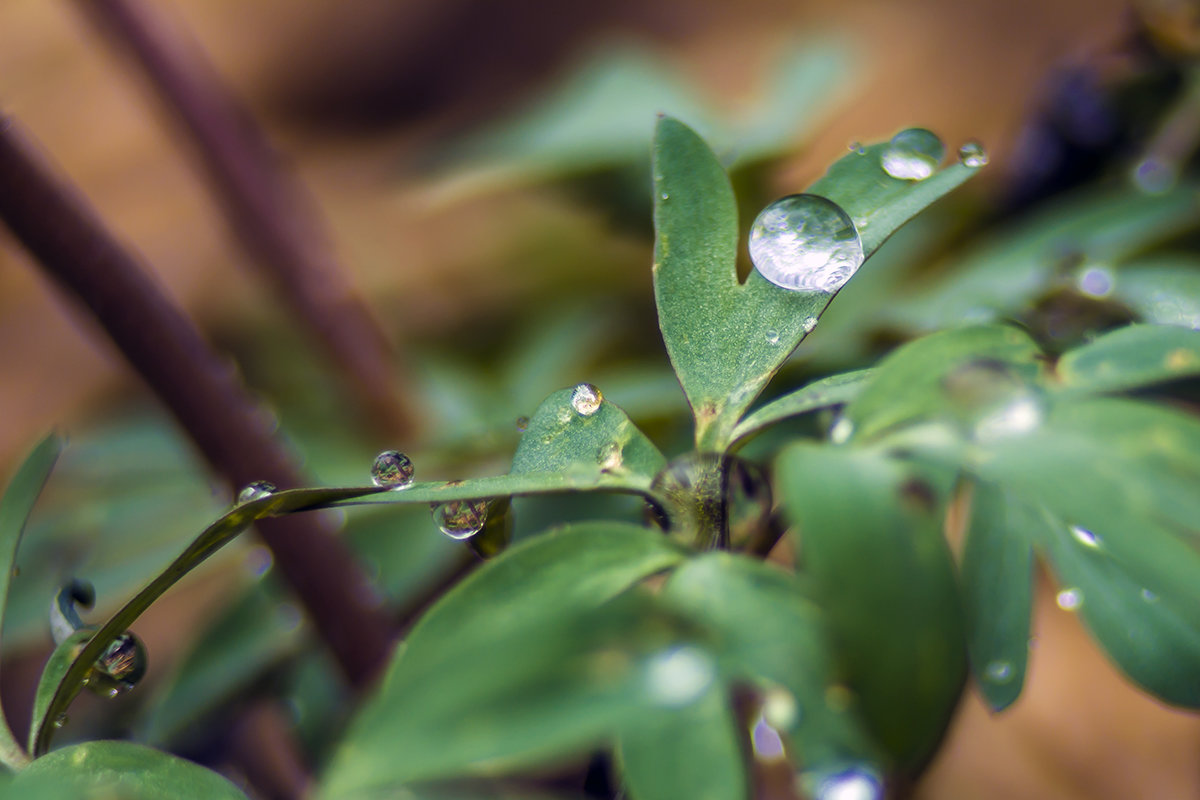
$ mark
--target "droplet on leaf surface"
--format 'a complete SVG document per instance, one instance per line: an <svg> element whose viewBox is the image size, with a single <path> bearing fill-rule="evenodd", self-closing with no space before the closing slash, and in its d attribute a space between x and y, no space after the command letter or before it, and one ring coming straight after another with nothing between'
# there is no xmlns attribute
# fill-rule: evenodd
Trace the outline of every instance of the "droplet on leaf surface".
<svg viewBox="0 0 1200 800"><path fill-rule="evenodd" d="M832 293L841 288L860 267L864 259L863 243L853 220L840 206L824 197L810 194L798 194L785 197L767 206L754 221L750 232L749 249L751 259L757 271L771 283L789 290Z"/></svg>
<svg viewBox="0 0 1200 800"><path fill-rule="evenodd" d="M958 155L960 162L966 167L974 169L982 167L989 163L989 157L985 149L982 144L975 140L971 140L966 142L959 148Z"/></svg>
<svg viewBox="0 0 1200 800"><path fill-rule="evenodd" d="M1059 592L1056 597L1056 603L1062 609L1068 611L1073 611L1079 608L1083 602L1083 595L1078 589L1068 588Z"/></svg>
<svg viewBox="0 0 1200 800"><path fill-rule="evenodd" d="M590 416L596 413L601 407L603 396L597 387L589 383L580 383L573 389L571 397L571 404L576 413L582 416Z"/></svg>
<svg viewBox="0 0 1200 800"><path fill-rule="evenodd" d="M453 539L460 540L470 538L482 530L487 518L487 500L453 500L442 504L435 505L432 510L434 521L445 535Z"/></svg>
<svg viewBox="0 0 1200 800"><path fill-rule="evenodd" d="M1097 549L1100 545L1099 537L1091 531L1079 526L1073 525L1069 527L1072 535L1076 541L1085 546Z"/></svg>
<svg viewBox="0 0 1200 800"><path fill-rule="evenodd" d="M371 469L371 477L374 484L379 487L398 488L404 488L412 483L415 471L411 459L404 453L394 450L385 450L376 457Z"/></svg>
<svg viewBox="0 0 1200 800"><path fill-rule="evenodd" d="M992 661L987 664L984 671L986 679L994 683L1005 683L1012 679L1013 675L1013 669L1011 664L1005 661Z"/></svg>
<svg viewBox="0 0 1200 800"><path fill-rule="evenodd" d="M264 498L274 493L277 489L275 485L267 481L257 481L247 485L239 492L238 499L238 503L246 503Z"/></svg>
<svg viewBox="0 0 1200 800"><path fill-rule="evenodd" d="M881 156L881 163L884 171L893 178L916 181L923 180L931 176L945 155L945 147L941 140L931 131L921 128L910 128L897 133L891 140Z"/></svg>

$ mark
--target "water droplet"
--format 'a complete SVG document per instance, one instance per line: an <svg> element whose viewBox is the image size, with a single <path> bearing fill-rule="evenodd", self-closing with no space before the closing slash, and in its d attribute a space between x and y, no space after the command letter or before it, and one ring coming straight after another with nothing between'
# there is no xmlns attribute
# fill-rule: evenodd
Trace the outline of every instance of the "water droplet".
<svg viewBox="0 0 1200 800"><path fill-rule="evenodd" d="M848 150L857 155L863 155L867 152L865 147L860 141L852 141L848 146Z"/></svg>
<svg viewBox="0 0 1200 800"><path fill-rule="evenodd" d="M818 317L811 315L804 318L802 322L802 328L806 333L810 333L816 326L818 322Z"/></svg>
<svg viewBox="0 0 1200 800"><path fill-rule="evenodd" d="M767 692L763 700L762 716L772 727L778 730L788 730L795 726L800 718L800 710L794 696L787 690L776 688Z"/></svg>
<svg viewBox="0 0 1200 800"><path fill-rule="evenodd" d="M1152 591L1144 588L1141 592L1141 596L1144 601L1148 603L1157 603L1159 599L1158 595Z"/></svg>
<svg viewBox="0 0 1200 800"><path fill-rule="evenodd" d="M768 330L765 334L765 338L767 343L771 345L775 345L778 344L780 338L778 332L774 330Z"/></svg>
<svg viewBox="0 0 1200 800"><path fill-rule="evenodd" d="M1042 420L1042 408L1036 398L1030 395L1015 398L1012 402L980 420L975 429L976 438L983 443L994 442L1004 438L1026 434L1038 427Z"/></svg>
<svg viewBox="0 0 1200 800"><path fill-rule="evenodd" d="M1093 548L1100 548L1100 543L1099 537L1091 531L1079 526L1071 525L1070 530L1073 537L1082 545Z"/></svg>
<svg viewBox="0 0 1200 800"><path fill-rule="evenodd" d="M669 199L669 193L665 192L662 192L660 196L661 200L665 201Z"/></svg>
<svg viewBox="0 0 1200 800"><path fill-rule="evenodd" d="M888 175L896 179L919 181L931 176L945 155L945 148L941 140L931 131L920 128L910 128L897 133L890 141L888 147L884 150L881 161L883 168Z"/></svg>
<svg viewBox="0 0 1200 800"><path fill-rule="evenodd" d="M577 414L584 416L591 416L599 410L602 404L603 396L597 387L589 383L580 383L573 389L571 397L571 405Z"/></svg>
<svg viewBox="0 0 1200 800"><path fill-rule="evenodd" d="M833 425L830 430L829 435L830 441L835 444L843 444L850 438L854 430L854 425L852 421L845 417L840 417Z"/></svg>
<svg viewBox="0 0 1200 800"><path fill-rule="evenodd" d="M751 743L755 754L761 761L772 761L784 757L784 743L778 731L766 720L765 715L760 714L751 730Z"/></svg>
<svg viewBox="0 0 1200 800"><path fill-rule="evenodd" d="M610 441L601 446L598 450L597 455L597 461L602 470L609 471L618 469L623 465L622 444L616 441Z"/></svg>
<svg viewBox="0 0 1200 800"><path fill-rule="evenodd" d="M1156 195L1164 194L1174 187L1178 178L1178 168L1173 164L1158 158L1150 157L1141 161L1134 167L1131 177L1136 188L1145 194Z"/></svg>
<svg viewBox="0 0 1200 800"><path fill-rule="evenodd" d="M67 713L61 713L56 716L52 722L52 726L56 729L60 729L66 725L69 720Z"/></svg>
<svg viewBox="0 0 1200 800"><path fill-rule="evenodd" d="M767 206L754 221L750 232L749 251L754 266L763 277L778 286L790 290L832 293L841 288L860 267L864 259L863 244L853 221L841 207L826 198L809 194L798 194L785 197Z"/></svg>
<svg viewBox="0 0 1200 800"><path fill-rule="evenodd" d="M435 522L443 533L452 539L461 540L474 536L483 529L487 516L487 499L481 500L454 500L433 506L432 513Z"/></svg>
<svg viewBox="0 0 1200 800"><path fill-rule="evenodd" d="M527 430L531 419L527 416L519 416L516 420L516 430L522 433Z"/></svg>
<svg viewBox="0 0 1200 800"><path fill-rule="evenodd" d="M647 681L649 694L653 701L663 706L682 706L697 700L714 681L716 672L714 663L708 655L696 647L685 645L668 650L653 657L647 667Z"/></svg>
<svg viewBox="0 0 1200 800"><path fill-rule="evenodd" d="M992 661L987 664L984 671L985 678L989 681L995 683L1006 683L1012 679L1014 671L1012 666L1009 662L1003 661Z"/></svg>
<svg viewBox="0 0 1200 800"><path fill-rule="evenodd" d="M1068 611L1075 611L1083 604L1083 597L1082 592L1074 588L1068 588L1059 592L1056 597L1056 603L1062 609Z"/></svg>
<svg viewBox="0 0 1200 800"><path fill-rule="evenodd" d="M983 145L979 142L975 140L969 140L962 145L958 151L958 156L960 161L964 166L974 169L986 166L989 162L989 157Z"/></svg>
<svg viewBox="0 0 1200 800"><path fill-rule="evenodd" d="M267 497L277 491L276 486L268 481L256 481L245 486L239 493L237 499L239 503L246 503Z"/></svg>
<svg viewBox="0 0 1200 800"><path fill-rule="evenodd" d="M1114 276L1110 270L1102 266L1092 265L1080 271L1077 280L1077 288L1084 295L1096 298L1105 298L1112 292L1115 282Z"/></svg>
<svg viewBox="0 0 1200 800"><path fill-rule="evenodd" d="M853 768L827 777L820 781L813 793L814 800L880 800L883 790L881 779L874 772L860 768Z"/></svg>
<svg viewBox="0 0 1200 800"><path fill-rule="evenodd" d="M405 488L412 483L415 471L411 459L404 453L394 450L385 450L376 457L371 468L371 479L376 486L397 489Z"/></svg>

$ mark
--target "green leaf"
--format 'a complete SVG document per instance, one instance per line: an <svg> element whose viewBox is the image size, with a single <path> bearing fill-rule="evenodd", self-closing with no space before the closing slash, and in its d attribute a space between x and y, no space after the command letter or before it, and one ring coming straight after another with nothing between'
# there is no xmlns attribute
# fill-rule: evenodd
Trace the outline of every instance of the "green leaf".
<svg viewBox="0 0 1200 800"><path fill-rule="evenodd" d="M226 779L212 771L193 763L145 746L120 741L91 741L63 748L37 759L18 775L0 796L23 800L58 800L62 798L140 800L160 800L167 797L182 800L247 800L246 796Z"/></svg>
<svg viewBox="0 0 1200 800"><path fill-rule="evenodd" d="M847 403L855 399L872 378L874 370L864 369L830 376L818 380L765 404L749 414L738 423L733 433L734 443L740 443L776 423L811 411Z"/></svg>
<svg viewBox="0 0 1200 800"><path fill-rule="evenodd" d="M675 566L688 552L657 532L626 523L590 523L565 528L525 541L490 562L449 591L418 623L395 658L378 695L362 707L325 778L325 796L341 798L373 787L453 775L493 758L521 758L572 750L604 734L645 695L632 681L608 686L586 669L588 660L610 648L633 659L633 651L626 652L620 625L627 625L630 638L662 628L650 609L601 608L605 603L645 577ZM601 709L600 693L614 705ZM522 710L522 701L537 705Z"/></svg>
<svg viewBox="0 0 1200 800"><path fill-rule="evenodd" d="M966 677L966 647L956 573L942 531L942 506L935 489L909 466L868 452L798 443L785 450L777 461L777 489L789 518L799 527L801 569L814 580L816 598L828 615L832 637L849 689L858 695L863 715L880 744L902 765L913 770L926 762L943 735Z"/></svg>
<svg viewBox="0 0 1200 800"><path fill-rule="evenodd" d="M735 424L777 370L810 330L832 297L829 293L791 291L775 286L752 270L744 285L738 283L735 265L738 245L736 204L727 174L703 140L680 122L666 117L659 122L654 142L655 252L654 279L660 326L673 366L696 417L697 449L721 452L729 445ZM966 180L973 171L956 164L921 182L902 181L889 177L880 166L881 143L841 159L809 190L841 205L858 225L867 257L910 217Z"/></svg>
<svg viewBox="0 0 1200 800"><path fill-rule="evenodd" d="M1022 330L1011 326L989 325L943 331L909 342L888 356L875 368L869 381L845 410L844 415L851 425L854 437L866 440L906 423L944 417L954 411L954 398L947 394L946 379L957 370L969 364L997 365L1013 374L1013 379L1030 381L1038 375L1041 354L1039 348ZM989 386L981 387L989 396L980 399L989 403L993 401Z"/></svg>
<svg viewBox="0 0 1200 800"><path fill-rule="evenodd" d="M1200 329L1200 262L1193 253L1166 253L1150 255L1135 259L1123 265L1117 275L1112 295L1139 315L1144 322Z"/></svg>
<svg viewBox="0 0 1200 800"><path fill-rule="evenodd" d="M718 636L722 677L734 686L749 681L766 691L783 691L782 700L794 710L791 721L775 721L783 735L790 735L806 768L818 769L831 764L876 760L879 754L850 705L828 703L831 688L840 681L835 655L829 642L826 617L815 601L813 589L802 578L753 558L715 551L695 558L674 571L661 592L663 601L701 621Z"/></svg>
<svg viewBox="0 0 1200 800"><path fill-rule="evenodd" d="M1027 664L1033 589L1033 556L1030 538L1031 523L1028 511L1011 496L991 484L975 482L971 486L970 521L961 565L963 601L972 671L980 691L993 711L1000 711L1015 702L1023 688Z"/></svg>
<svg viewBox="0 0 1200 800"><path fill-rule="evenodd" d="M551 613L540 609L486 632L445 640L435 659L417 643L410 641L387 675L379 693L361 710L329 767L318 796L348 800L390 786L475 772L505 770L587 750L603 743L656 707L683 705L698 698L712 678L712 659L697 642L691 627L659 611L648 596L634 592L594 608L568 604Z"/></svg>
<svg viewBox="0 0 1200 800"><path fill-rule="evenodd" d="M1092 393L1124 391L1158 383L1200 375L1200 331L1174 326L1152 325L1132 325L1108 333L1088 344L1066 353L1058 362L1057 373L1064 389Z"/></svg>
<svg viewBox="0 0 1200 800"><path fill-rule="evenodd" d="M1132 577L1122 566L1121 560L1096 547L1082 546L1067 524L1047 515L1038 531L1040 541L1062 586L1068 589L1088 628L1123 673L1136 684L1166 703L1193 709L1200 708L1200 634L1200 605L1195 597L1183 598L1157 593Z"/></svg>
<svg viewBox="0 0 1200 800"><path fill-rule="evenodd" d="M670 713L649 715L621 732L618 749L618 759L627 791L632 800L676 800L681 797L699 800L745 800L750 797L750 783L741 739L737 732L737 724L726 690L710 690L701 700Z"/></svg>
<svg viewBox="0 0 1200 800"><path fill-rule="evenodd" d="M62 441L52 433L41 440L26 458L13 477L0 500L0 624L4 620L10 584L16 567L16 557L23 531L30 512L62 449ZM2 711L0 711L0 760L12 769L27 762L28 758L17 742Z"/></svg>
<svg viewBox="0 0 1200 800"><path fill-rule="evenodd" d="M35 692L29 736L29 752L36 752L37 735L43 728L50 727L59 728L66 722L66 714L57 714L52 718L47 717L56 691L69 667L82 647L88 640L93 632L89 629L79 629L55 647L44 667Z"/></svg>

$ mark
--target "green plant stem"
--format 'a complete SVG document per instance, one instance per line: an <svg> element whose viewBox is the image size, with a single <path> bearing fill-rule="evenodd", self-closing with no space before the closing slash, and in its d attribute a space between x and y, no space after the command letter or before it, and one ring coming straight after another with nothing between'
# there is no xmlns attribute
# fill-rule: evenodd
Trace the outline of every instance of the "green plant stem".
<svg viewBox="0 0 1200 800"><path fill-rule="evenodd" d="M411 404L397 379L398 362L394 348L358 293L351 286L332 251L321 214L298 180L289 175L252 119L223 84L199 46L151 6L138 0L81 0L80 5L139 66L164 106L176 117L194 149L230 228L301 324L308 327L355 397L373 431L404 441L414 433Z"/></svg>
<svg viewBox="0 0 1200 800"><path fill-rule="evenodd" d="M268 417L256 406L237 377L235 367L212 350L188 318L165 295L107 229L76 189L56 174L11 118L0 116L0 216L41 264L46 275L89 310L124 356L175 417L213 468L235 488L257 480L268 480L283 488L305 483L284 448L273 437ZM321 515L305 515L263 521L258 529L281 571L353 685L363 688L384 664L391 645L391 627L382 609L370 606L364 572Z"/></svg>

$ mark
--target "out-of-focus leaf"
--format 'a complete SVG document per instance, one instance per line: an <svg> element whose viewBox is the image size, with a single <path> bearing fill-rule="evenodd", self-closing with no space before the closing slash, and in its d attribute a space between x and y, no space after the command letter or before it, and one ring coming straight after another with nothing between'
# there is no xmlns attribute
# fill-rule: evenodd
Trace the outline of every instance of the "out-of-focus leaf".
<svg viewBox="0 0 1200 800"><path fill-rule="evenodd" d="M750 787L742 745L728 694L723 688L708 691L701 700L677 710L659 714L649 713L621 733L618 748L621 771L629 796L634 800L676 800L684 797L699 800L735 800L749 798Z"/></svg>
<svg viewBox="0 0 1200 800"><path fill-rule="evenodd" d="M994 365L1001 371L996 377L1003 380L1010 371L1015 382L1032 381L1038 374L1041 353L1036 344L1021 330L1012 326L990 325L943 331L908 343L884 359L874 370L866 385L845 410L845 418L851 424L854 437L864 440L904 423L946 416L956 404L953 388L946 385L947 378L962 367L975 364L988 368ZM993 396L993 386L968 386L962 393L981 397L965 397L958 405L966 404L966 413L973 413L979 404L989 405L1006 398Z"/></svg>
<svg viewBox="0 0 1200 800"><path fill-rule="evenodd" d="M0 793L0 797L16 800L61 800L66 797L81 800L160 800L167 797L182 800L247 800L246 796L225 778L196 764L144 746L121 741L92 741L66 747L39 758L17 775L10 785Z"/></svg>
<svg viewBox="0 0 1200 800"><path fill-rule="evenodd" d="M971 485L971 516L961 565L963 601L972 671L980 691L991 708L1000 711L1015 702L1023 688L1027 663L1033 588L1033 555L1031 541L1031 526L1038 523L1017 500L991 484L976 482Z"/></svg>
<svg viewBox="0 0 1200 800"><path fill-rule="evenodd" d="M868 369L829 376L813 382L766 404L747 415L734 429L733 440L739 442L754 435L770 425L788 418L826 407L848 403L856 398L872 377L873 371Z"/></svg>
<svg viewBox="0 0 1200 800"><path fill-rule="evenodd" d="M1075 349L1062 356L1057 365L1057 374L1065 389L1093 393L1123 391L1157 383L1200 375L1200 331L1165 325L1131 325L1106 334L1091 343Z"/></svg>
<svg viewBox="0 0 1200 800"><path fill-rule="evenodd" d="M1116 277L1112 295L1138 314L1143 321L1163 325L1179 326L1195 330L1200 329L1200 260L1190 253L1171 253L1163 255L1150 255L1136 259L1122 266Z"/></svg>
<svg viewBox="0 0 1200 800"><path fill-rule="evenodd" d="M814 595L827 614L833 643L850 691L857 694L864 719L883 748L905 768L916 769L928 759L944 733L967 675L966 645L957 577L941 528L943 504L935 488L911 467L870 452L798 442L784 451L777 460L777 492L790 519L800 528L800 569L814 581Z"/></svg>
<svg viewBox="0 0 1200 800"><path fill-rule="evenodd" d="M737 210L728 177L705 142L683 124L667 117L659 122L654 142L655 254L655 292L664 342L697 421L696 439L698 450L721 451L731 442L734 426L782 363L809 332L833 295L822 292L792 291L775 286L753 270L743 285L736 276ZM879 164L886 144L877 144L839 160L810 190L839 204L857 224L867 257L908 219L970 177L972 170L955 164L918 183L891 178Z"/></svg>
<svg viewBox="0 0 1200 800"><path fill-rule="evenodd" d="M672 615L662 614L647 595L633 593L593 607L569 603L530 615L517 613L509 623L440 642L435 656L419 642L410 641L391 667L378 694L364 706L327 769L317 796L349 800L415 781L512 768L582 751L606 741L656 707L682 706L699 699L713 680L716 665L691 628Z"/></svg>

